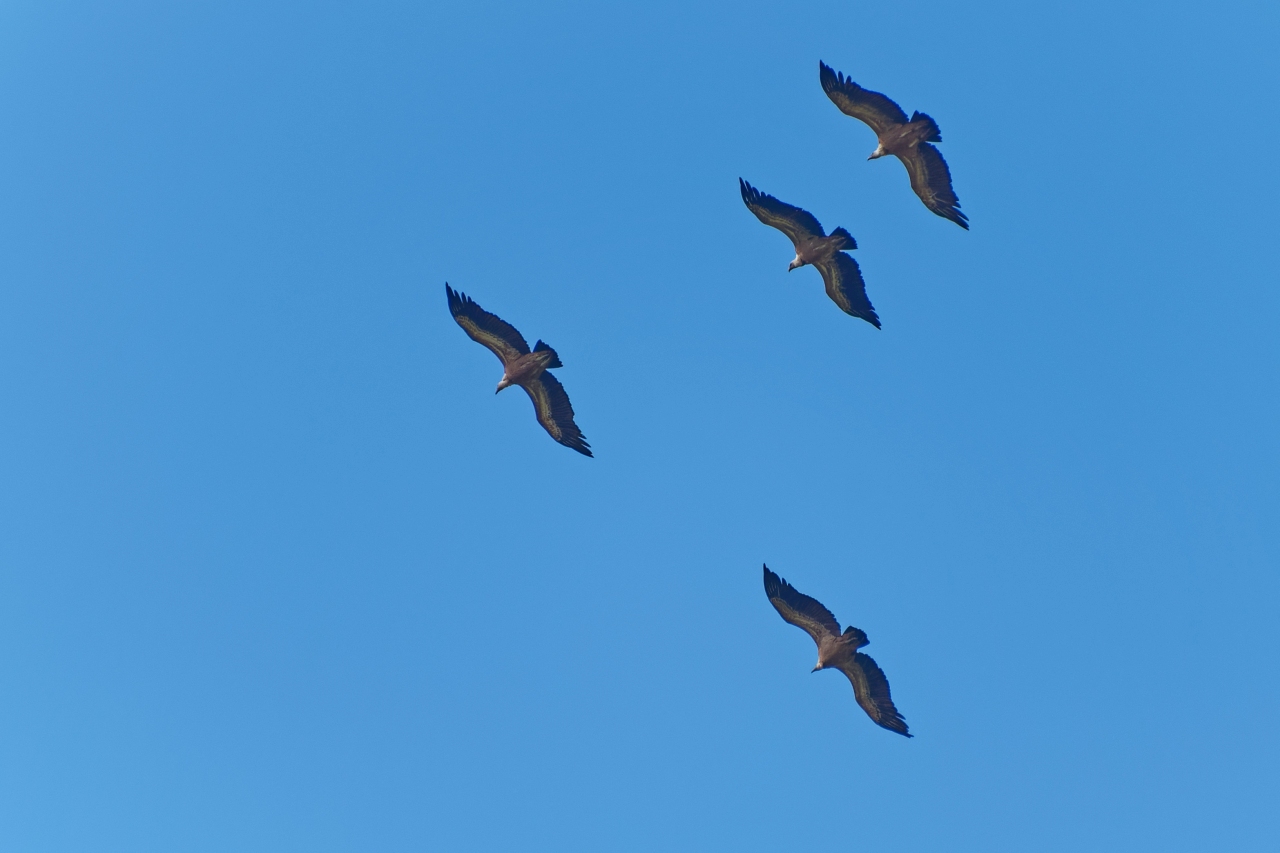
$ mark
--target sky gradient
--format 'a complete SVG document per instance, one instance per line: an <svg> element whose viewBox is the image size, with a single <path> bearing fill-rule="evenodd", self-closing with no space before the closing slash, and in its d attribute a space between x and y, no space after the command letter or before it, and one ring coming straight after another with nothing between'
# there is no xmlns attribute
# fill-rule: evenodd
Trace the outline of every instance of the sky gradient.
<svg viewBox="0 0 1280 853"><path fill-rule="evenodd" d="M0 16L0 847L15 851L768 851L799 846L892 851L1274 851L1280 843L1280 704L1275 637L1280 624L1280 277L1275 273L1280 9L1269 3L721 3L567 4L7 3ZM927 212L893 158L867 162L875 136L831 105L818 86L818 60L936 120L971 233ZM502 368L449 318L445 281L556 351L593 460L551 442L520 390L493 396ZM761 562L865 632L915 738L907 741L869 723L839 673L815 673L812 641L773 612L761 588ZM786 273L792 247L741 204L738 177L851 233L883 332L838 312L812 268Z"/></svg>

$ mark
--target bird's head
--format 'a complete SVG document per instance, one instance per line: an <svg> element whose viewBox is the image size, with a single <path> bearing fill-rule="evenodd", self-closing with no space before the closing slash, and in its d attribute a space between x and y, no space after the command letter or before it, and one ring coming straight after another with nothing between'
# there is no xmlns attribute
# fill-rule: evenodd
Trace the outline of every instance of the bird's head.
<svg viewBox="0 0 1280 853"><path fill-rule="evenodd" d="M788 272L789 272L806 264L801 259L798 254L790 263L788 267Z"/></svg>
<svg viewBox="0 0 1280 853"><path fill-rule="evenodd" d="M502 380L498 384L494 394L496 394L513 384L508 378L504 376Z"/></svg>
<svg viewBox="0 0 1280 853"><path fill-rule="evenodd" d="M824 668L823 664L820 659L811 671L812 672L816 672Z"/></svg>
<svg viewBox="0 0 1280 853"><path fill-rule="evenodd" d="M871 154L868 158L868 160L873 160L885 156L887 152L884 150L882 145L878 145L878 146Z"/></svg>

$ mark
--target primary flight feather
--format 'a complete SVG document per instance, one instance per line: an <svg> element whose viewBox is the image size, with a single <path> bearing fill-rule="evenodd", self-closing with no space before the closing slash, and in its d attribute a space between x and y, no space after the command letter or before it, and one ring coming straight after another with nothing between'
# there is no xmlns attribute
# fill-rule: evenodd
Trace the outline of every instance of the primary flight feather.
<svg viewBox="0 0 1280 853"><path fill-rule="evenodd" d="M467 335L493 352L502 361L504 373L495 393L514 384L520 385L532 400L538 421L555 441L589 457L593 455L587 442L574 421L574 412L564 388L548 370L563 366L555 350L539 340L532 351L519 331L495 315L486 311L466 295L453 290L446 282L446 293L451 314Z"/></svg>
<svg viewBox="0 0 1280 853"><path fill-rule="evenodd" d="M910 738L907 724L892 702L888 681L883 672L871 657L857 650L869 644L866 633L850 625L842 634L838 622L828 609L815 599L801 593L764 565L764 587L770 602L785 621L799 627L811 636L818 648L818 661L813 671L830 668L840 669L851 682L857 703L877 725Z"/></svg>
<svg viewBox="0 0 1280 853"><path fill-rule="evenodd" d="M941 142L940 131L935 121L927 115L916 111L909 119L899 105L883 94L865 89L820 61L820 82L825 93L842 112L869 125L877 135L878 146L868 159L875 159L889 154L899 157L908 171L912 188L928 209L968 230L967 216L960 210L960 202L953 189L950 172L940 152L930 142Z"/></svg>
<svg viewBox="0 0 1280 853"><path fill-rule="evenodd" d="M786 203L758 190L740 178L740 192L747 207L760 221L783 232L793 243L796 254L787 271L810 264L816 267L822 276L828 296L846 313L865 320L877 328L881 327L880 320L866 294L865 285L859 266L843 249L857 249L856 241L844 228L838 227L828 236L813 215L802 209Z"/></svg>

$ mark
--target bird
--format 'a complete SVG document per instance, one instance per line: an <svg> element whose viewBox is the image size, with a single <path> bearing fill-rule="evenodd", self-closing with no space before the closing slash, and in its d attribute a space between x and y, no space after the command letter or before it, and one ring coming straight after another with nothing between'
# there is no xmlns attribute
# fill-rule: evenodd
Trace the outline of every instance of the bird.
<svg viewBox="0 0 1280 853"><path fill-rule="evenodd" d="M588 457L593 456L587 441L574 421L574 413L567 394L558 380L548 370L562 366L562 362L554 349L539 339L531 352L525 338L513 326L482 308L468 296L452 289L446 282L446 291L450 313L468 336L493 352L503 362L504 372L495 394L512 385L520 385L532 400L538 421L555 441Z"/></svg>
<svg viewBox="0 0 1280 853"><path fill-rule="evenodd" d="M852 683L856 701L872 720L881 727L910 738L907 724L892 702L888 681L882 671L871 657L857 650L869 644L866 633L850 625L841 633L839 624L831 612L818 601L801 593L764 565L764 587L770 602L785 621L802 629L812 637L818 647L818 661L812 672L830 668L841 670Z"/></svg>
<svg viewBox="0 0 1280 853"><path fill-rule="evenodd" d="M960 202L953 189L949 169L940 152L930 143L942 141L937 123L926 114L915 111L909 120L898 104L883 94L865 89L820 61L820 82L825 93L842 112L869 125L877 135L879 143L868 159L873 160L890 154L899 157L908 171L912 188L928 209L968 230L968 218L960 209Z"/></svg>
<svg viewBox="0 0 1280 853"><path fill-rule="evenodd" d="M814 265L822 276L828 296L846 313L864 320L879 329L881 323L866 293L864 280L857 262L843 251L857 249L856 240L840 226L827 236L820 223L808 212L760 191L739 177L741 195L748 209L762 222L783 232L794 244L796 256L788 266L788 272L804 265Z"/></svg>

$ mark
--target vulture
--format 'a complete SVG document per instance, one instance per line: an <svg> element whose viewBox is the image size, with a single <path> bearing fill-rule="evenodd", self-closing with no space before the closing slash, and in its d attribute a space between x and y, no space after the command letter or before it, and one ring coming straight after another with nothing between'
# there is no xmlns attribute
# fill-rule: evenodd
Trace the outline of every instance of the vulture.
<svg viewBox="0 0 1280 853"><path fill-rule="evenodd" d="M878 145L868 159L876 159L889 154L898 156L908 171L912 188L929 210L968 230L967 216L959 209L960 203L953 189L949 169L938 149L929 143L942 141L937 123L926 114L915 111L909 120L899 105L883 94L865 89L820 61L820 82L825 93L842 112L869 125L877 133Z"/></svg>
<svg viewBox="0 0 1280 853"><path fill-rule="evenodd" d="M519 331L495 315L486 311L466 295L454 290L446 283L446 291L450 313L468 336L493 352L503 363L504 373L495 393L515 384L520 385L532 400L538 421L554 440L589 457L593 455L587 442L574 421L574 413L567 394L560 382L547 370L563 366L556 351L539 339L532 351Z"/></svg>
<svg viewBox="0 0 1280 853"><path fill-rule="evenodd" d="M818 648L818 661L813 671L830 668L837 668L846 675L852 684L857 703L877 725L910 738L907 724L892 702L888 681L882 671L871 657L857 650L869 644L866 633L850 625L842 634L836 618L818 601L800 592L764 565L764 587L770 602L785 621L802 629L812 637Z"/></svg>
<svg viewBox="0 0 1280 853"><path fill-rule="evenodd" d="M858 248L854 239L843 227L837 227L829 237L814 216L802 209L783 202L758 190L740 178L740 192L747 207L760 221L783 232L794 244L796 255L788 267L788 271L811 264L821 273L828 296L847 314L866 320L879 330L881 323L867 296L860 268L855 260L841 250Z"/></svg>

